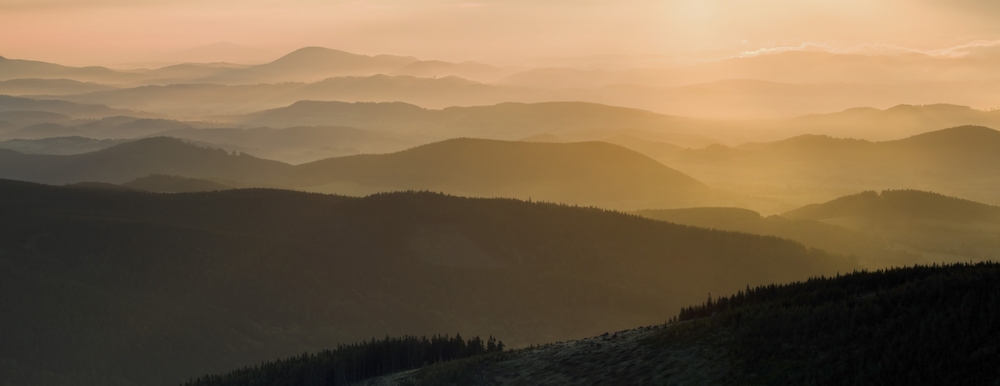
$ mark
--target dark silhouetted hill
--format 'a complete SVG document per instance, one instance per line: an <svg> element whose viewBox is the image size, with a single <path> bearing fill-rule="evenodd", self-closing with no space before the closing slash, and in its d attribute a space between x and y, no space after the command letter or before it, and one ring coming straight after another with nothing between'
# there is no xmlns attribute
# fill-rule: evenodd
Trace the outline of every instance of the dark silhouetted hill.
<svg viewBox="0 0 1000 386"><path fill-rule="evenodd" d="M576 338L666 320L682 306L702 299L706 293L731 293L743 287L850 271L858 267L849 261L781 239L706 230L600 210L500 199L469 199L426 193L380 194L361 199L264 189L235 190L207 193L157 194L48 186L0 180L0 296L0 359L3 378L12 384L52 385L175 385L190 378L385 335L462 333L499 336L515 346Z"/></svg>

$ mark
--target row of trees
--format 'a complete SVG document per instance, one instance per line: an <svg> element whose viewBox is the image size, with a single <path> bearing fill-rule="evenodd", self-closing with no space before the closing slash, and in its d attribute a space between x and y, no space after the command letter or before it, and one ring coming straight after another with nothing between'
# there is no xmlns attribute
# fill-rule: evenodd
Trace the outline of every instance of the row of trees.
<svg viewBox="0 0 1000 386"><path fill-rule="evenodd" d="M304 353L298 356L240 369L221 375L209 375L187 382L184 386L332 386L345 385L365 379L417 368L436 363L504 351L504 343L491 336L486 340L476 337L466 340L457 333L454 337L444 336L423 337L405 336L400 338L392 337L349 345L342 345L333 350L325 350L314 354Z"/></svg>

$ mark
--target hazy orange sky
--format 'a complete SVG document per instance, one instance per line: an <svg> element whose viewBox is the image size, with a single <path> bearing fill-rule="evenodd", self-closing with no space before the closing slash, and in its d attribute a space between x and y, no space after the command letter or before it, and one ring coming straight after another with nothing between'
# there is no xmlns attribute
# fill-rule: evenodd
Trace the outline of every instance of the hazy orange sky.
<svg viewBox="0 0 1000 386"><path fill-rule="evenodd" d="M995 45L1000 36L1000 0L641 0L537 0L475 1L419 0L324 1L314 0L95 0L0 0L0 56L78 65L150 61L167 53L217 42L231 42L260 50L259 60L270 59L302 46L314 45L367 54L383 53L413 55L423 59L475 60L499 64L530 64L548 58L600 55L674 55L713 51L726 55L777 49L817 49L861 53L916 51L950 54L967 43L983 46Z"/></svg>

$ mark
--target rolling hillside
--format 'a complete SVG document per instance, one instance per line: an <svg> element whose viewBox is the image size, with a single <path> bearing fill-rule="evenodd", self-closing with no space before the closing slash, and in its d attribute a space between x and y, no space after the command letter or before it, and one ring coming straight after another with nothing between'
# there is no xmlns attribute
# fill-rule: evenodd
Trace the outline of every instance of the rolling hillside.
<svg viewBox="0 0 1000 386"><path fill-rule="evenodd" d="M1000 175L997 168L1000 163L1000 132L982 126L962 126L922 134L892 141L877 142L807 135L774 142L741 145L737 147L713 146L676 153L653 155L656 159L708 183L751 194L782 197L800 205L827 200L861 190L902 189L927 190L993 204L1000 204Z"/></svg>
<svg viewBox="0 0 1000 386"><path fill-rule="evenodd" d="M320 191L343 189L348 182L347 189L360 189L353 194L369 194L374 192L411 189L438 191L467 196L490 197L505 197L620 208L629 208L646 204L657 206L680 206L708 198L711 193L708 187L689 177L639 154L617 146L598 142L566 144L555 144L456 139L423 146L392 154L373 156L369 155L335 158L301 165L299 186L312 187ZM333 184L321 188L322 183Z"/></svg>
<svg viewBox="0 0 1000 386"><path fill-rule="evenodd" d="M689 126L698 124L699 120L657 114L646 111L612 106L577 102L517 103L502 103L490 106L460 107L451 107L439 110L421 108L415 105L403 103L356 103L309 101L300 101L289 106L230 118L234 122L238 123L282 127L301 125L324 125L335 124L356 127L417 134L438 137L471 136L512 140L543 133L558 134L585 131L644 130L656 132L671 132Z"/></svg>
<svg viewBox="0 0 1000 386"><path fill-rule="evenodd" d="M1000 207L993 206L934 193L911 190L887 190L880 193L870 191L843 197L821 204L810 205L782 214L783 217L799 221L819 221L849 228L888 240L900 248L920 255L919 263L996 260L1000 253Z"/></svg>
<svg viewBox="0 0 1000 386"><path fill-rule="evenodd" d="M0 81L0 94L11 95L63 95L80 94L111 89L114 87L91 82L83 82L67 79L47 79L27 78L25 79L13 79Z"/></svg>
<svg viewBox="0 0 1000 386"><path fill-rule="evenodd" d="M404 136L389 133L346 127L327 127L301 126L282 129L263 128L235 129L190 128L158 132L154 135L178 138L207 143L221 144L263 158L295 164L316 161L321 159L358 154L386 153L403 150L416 144L413 140L408 139Z"/></svg>
<svg viewBox="0 0 1000 386"><path fill-rule="evenodd" d="M81 103L74 103L61 100L45 99L34 99L0 95L0 112L29 111L47 112L60 114L75 118L99 118L124 115L128 115L140 117L155 117L154 115L146 113L112 108L101 105Z"/></svg>
<svg viewBox="0 0 1000 386"><path fill-rule="evenodd" d="M34 140L9 140L0 142L0 149L4 149L13 150L22 153L31 154L71 155L97 151L126 142L123 140L99 140L81 137L56 137Z"/></svg>
<svg viewBox="0 0 1000 386"><path fill-rule="evenodd" d="M276 178L289 170L290 166L283 163L255 158L251 156L231 154L223 150L200 147L171 138L159 137L125 143L89 153L70 155L23 154L11 151L0 153L0 178L4 178L55 184L62 184L88 181L120 184L134 179L154 174L166 174L197 178L215 178L260 184Z"/></svg>
<svg viewBox="0 0 1000 386"><path fill-rule="evenodd" d="M878 235L823 222L818 219L804 218L793 216L785 217L774 215L765 217L754 211L738 208L698 208L642 210L633 212L638 215L657 220L704 228L773 236L793 240L809 247L817 248L845 255L856 256L865 268L875 269L893 266L912 265L920 261L920 254L893 247L891 243Z"/></svg>
<svg viewBox="0 0 1000 386"><path fill-rule="evenodd" d="M666 320L680 307L703 298L706 293L731 293L741 288L857 269L852 262L781 239L704 230L605 211L503 199L467 199L427 193L382 194L360 199L273 190L233 190L213 193L161 194L56 187L0 180L0 246L0 334L6 341L0 348L0 375L14 384L53 385L175 385L191 377L385 335L455 333L502 336L506 343L517 346L581 337Z"/></svg>
<svg viewBox="0 0 1000 386"><path fill-rule="evenodd" d="M675 207L710 203L732 199L727 194L715 192L694 179L635 152L607 143L542 144L471 139L455 139L422 146L390 154L337 157L295 166L287 164L195 145L171 138L157 137L130 142L90 153L65 156L10 153L0 155L0 178L59 184L88 181L118 184L152 174L163 174L222 181L237 186L271 186L361 196L384 191L429 190L459 195L485 197L507 197L625 209L649 207Z"/></svg>

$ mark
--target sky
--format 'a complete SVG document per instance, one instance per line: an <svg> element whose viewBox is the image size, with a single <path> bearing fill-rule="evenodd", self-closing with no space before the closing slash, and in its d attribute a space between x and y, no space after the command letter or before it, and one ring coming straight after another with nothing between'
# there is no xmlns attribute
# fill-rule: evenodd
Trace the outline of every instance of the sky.
<svg viewBox="0 0 1000 386"><path fill-rule="evenodd" d="M1000 1L990 0L521 0L331 0L0 0L0 56L77 65L107 64L159 60L179 51L219 42L229 42L253 48L253 61L265 61L304 46L321 46L365 54L395 54L454 61L472 60L496 64L532 64L560 58L651 55L656 57L697 56L707 52L726 56L754 55L784 50L804 49L859 53L924 52L938 54L963 54L962 47L1000 45Z"/></svg>

